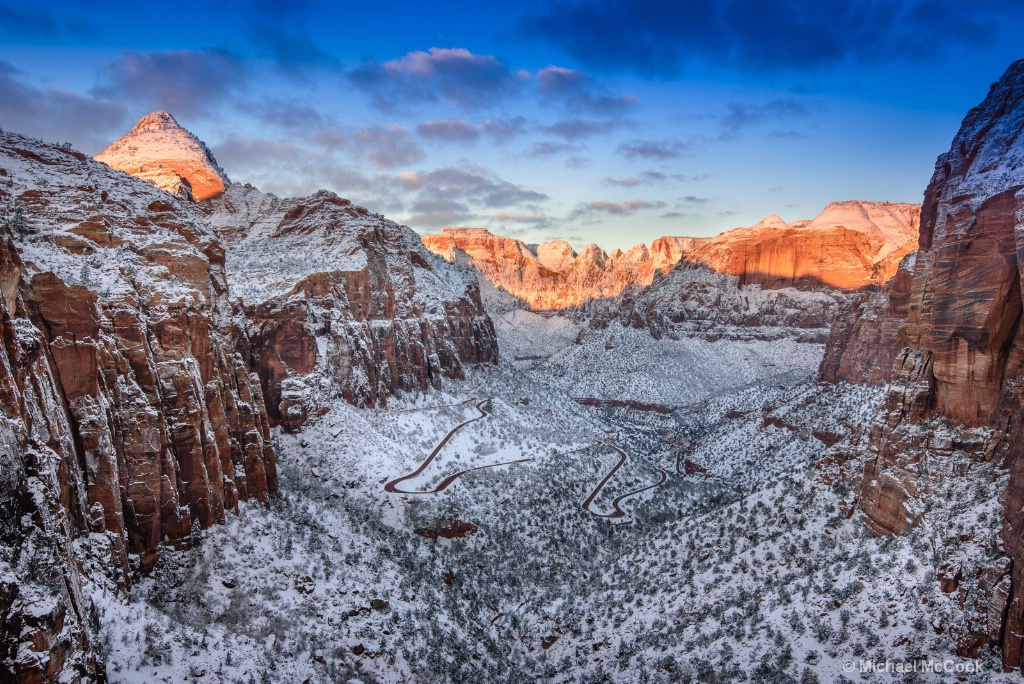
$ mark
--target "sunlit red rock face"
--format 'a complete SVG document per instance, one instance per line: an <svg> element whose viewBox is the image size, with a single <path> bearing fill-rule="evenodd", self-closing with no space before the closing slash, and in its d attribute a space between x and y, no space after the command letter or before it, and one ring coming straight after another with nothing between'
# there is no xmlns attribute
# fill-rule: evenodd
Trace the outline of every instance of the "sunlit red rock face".
<svg viewBox="0 0 1024 684"><path fill-rule="evenodd" d="M553 241L530 246L520 240L497 236L484 229L472 228L447 228L440 234L422 238L423 244L432 252L452 262L464 259L495 285L526 302L533 310L554 310L578 306L590 300L615 296L631 285L650 285L657 270L666 271L703 240L694 238L660 238L649 247L640 244L624 253L618 250L609 256L595 244L587 245L578 255L566 241Z"/></svg>
<svg viewBox="0 0 1024 684"><path fill-rule="evenodd" d="M81 591L83 567L93 581L129 586L135 573L153 567L160 543L188 544L193 526L206 527L220 521L244 499L266 502L277 491L276 466L260 384L248 363L252 353L238 310L231 305L224 270L224 254L208 222L191 201L182 200L67 149L8 133L0 134L0 206L21 208L0 220L0 318L3 343L0 354L0 531L5 546L23 553L23 562L12 566L0 555L0 682L80 681L80 675L100 676L102 668L91 645L92 607Z"/></svg>
<svg viewBox="0 0 1024 684"><path fill-rule="evenodd" d="M833 321L820 369L820 379L829 382L841 381L881 385L890 379L895 357L906 345L906 321L910 306L916 251L905 257L896 273L881 290L857 295L849 307L840 311Z"/></svg>
<svg viewBox="0 0 1024 684"><path fill-rule="evenodd" d="M95 159L115 169L134 175L176 195L201 201L222 194L231 181L215 160L207 147L194 135L180 126L170 114L164 111L156 111L145 116L125 135L96 155Z"/></svg>
<svg viewBox="0 0 1024 684"><path fill-rule="evenodd" d="M526 302L534 310L551 310L578 306L588 301L617 296L629 286L649 286L658 272L665 274L682 259L703 263L719 273L739 277L739 286L758 285L766 289L793 287L804 289L823 286L854 291L889 281L903 257L916 247L920 210L919 205L857 202L842 202L830 204L816 219L788 224L772 215L753 227L732 230L711 238L661 237L649 246L640 244L625 252L617 250L610 255L590 244L577 255L566 241L553 241L531 246L519 240L497 236L481 228L446 228L441 234L423 237L424 244L433 252L455 262L460 254L492 283Z"/></svg>
<svg viewBox="0 0 1024 684"><path fill-rule="evenodd" d="M271 420L293 430L313 415L324 412L334 395L360 406L382 405L394 392L438 387L442 378L463 378L465 364L497 363L498 349L494 326L482 306L476 274L466 267L449 264L426 250L413 231L323 190L306 198L281 199L246 186L232 185L224 196L200 204L218 229L226 247L228 277L234 292L244 300L257 371L263 384Z"/></svg>
<svg viewBox="0 0 1024 684"><path fill-rule="evenodd" d="M741 284L759 284L766 288L827 286L847 290L859 290L872 285L881 286L894 275L902 258L916 247L920 217L920 205L849 201L831 203L813 220L787 223L773 214L750 228L738 228L718 235L694 249L688 258L704 263L716 271L740 277Z"/></svg>
<svg viewBox="0 0 1024 684"><path fill-rule="evenodd" d="M860 504L870 526L878 533L899 532L925 517L931 477L949 477L948 458L997 460L1010 468L1002 536L1008 558L990 567L968 568L980 579L983 597L972 629L958 637L961 654L976 656L987 644L1001 644L1006 666L1020 667L1024 617L1024 410L1024 334L1021 329L1021 272L1024 249L1024 66L1023 60L1012 65L980 105L969 112L948 153L940 156L924 198L919 251L908 282L900 281L889 294L890 304L866 307L876 319L860 327L838 326L837 334L848 339L834 344L838 362L827 370L841 378L848 375L842 367L875 367L868 357L873 338L892 346L879 350L881 357L894 356L888 394L871 427ZM906 325L888 342L878 335L877 311L906 314Z"/></svg>

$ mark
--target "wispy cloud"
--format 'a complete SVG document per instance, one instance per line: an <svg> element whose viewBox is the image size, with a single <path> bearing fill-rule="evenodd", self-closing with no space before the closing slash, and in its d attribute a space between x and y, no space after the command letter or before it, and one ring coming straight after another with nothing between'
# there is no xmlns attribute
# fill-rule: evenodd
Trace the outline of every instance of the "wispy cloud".
<svg viewBox="0 0 1024 684"><path fill-rule="evenodd" d="M692 149L692 145L686 144L679 141L665 140L634 140L620 145L616 148L617 153L629 159L667 160L677 158Z"/></svg>
<svg viewBox="0 0 1024 684"><path fill-rule="evenodd" d="M573 220L590 215L601 214L620 216L630 215L645 210L665 208L666 203L662 201L642 200L633 200L618 202L596 200L579 206L570 213L569 219Z"/></svg>
<svg viewBox="0 0 1024 684"><path fill-rule="evenodd" d="M134 100L149 110L164 109L182 116L198 116L208 114L248 88L251 67L242 59L221 50L179 50L170 52L125 52L109 65L101 77L101 84L92 91L93 96L113 99Z"/></svg>
<svg viewBox="0 0 1024 684"><path fill-rule="evenodd" d="M383 63L365 61L348 75L356 86L370 94L373 106L383 111L404 110L414 103L441 101L462 109L478 109L495 105L505 96L518 90L530 76L523 72L513 72L493 56L475 54L463 48L434 48L427 51L411 52L400 58Z"/></svg>

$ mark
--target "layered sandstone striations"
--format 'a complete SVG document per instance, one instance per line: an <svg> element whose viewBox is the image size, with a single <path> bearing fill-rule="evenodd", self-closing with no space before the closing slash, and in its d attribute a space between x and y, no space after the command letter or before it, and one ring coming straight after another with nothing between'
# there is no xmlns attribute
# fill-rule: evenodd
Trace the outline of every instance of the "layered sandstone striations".
<svg viewBox="0 0 1024 684"><path fill-rule="evenodd" d="M126 134L98 154L95 159L117 170L132 174L182 198L193 198L200 201L219 195L225 191L230 181L205 144L194 135L180 126L170 114L161 110L146 115Z"/></svg>
<svg viewBox="0 0 1024 684"><path fill-rule="evenodd" d="M254 362L264 387L270 418L290 429L298 428L312 413L324 411L334 395L361 406L381 405L392 393L439 386L442 377L463 378L465 364L496 363L499 354L493 324L482 306L476 274L464 267L451 265L426 250L412 231L323 190L306 198L281 199L246 186L232 185L224 195L202 204L226 245L228 278L244 303L254 347Z"/></svg>
<svg viewBox="0 0 1024 684"><path fill-rule="evenodd" d="M971 603L976 620L958 636L961 654L976 655L988 645L1000 644L1006 666L1020 667L1024 625L1024 425L1024 337L1021 330L1021 257L1024 251L1024 69L1023 60L1012 65L980 105L969 112L948 153L940 156L925 194L920 233L920 249L908 275L889 292L889 304L867 307L865 316L875 318L860 328L837 324L837 336L849 338L830 345L837 353L822 372L849 380L859 367L871 373L879 364L866 359L873 339L890 346L881 350L881 360L894 355L888 394L871 427L859 503L870 526L878 533L899 532L925 518L932 478L969 474L971 460L997 460L1010 468L1002 536L1009 561L996 559L988 566L961 568L977 580ZM879 337L881 313L897 318L905 311L907 324L894 336L890 330ZM958 582L947 577L950 588Z"/></svg>
<svg viewBox="0 0 1024 684"><path fill-rule="evenodd" d="M920 210L919 205L854 202L831 203L816 219L789 224L772 215L753 227L734 229L711 238L661 237L648 246L640 244L623 253L620 249L608 254L592 243L577 254L565 240L529 245L519 240L497 236L482 228L446 228L439 234L422 238L427 248L453 262L462 257L493 284L522 300L533 310L554 310L580 306L589 301L612 298L633 286L647 286L682 260L702 263L719 273L737 277L739 286L757 285L764 289L787 288L813 289L822 286L845 290L858 290L882 285L893 276L902 258L916 247Z"/></svg>
<svg viewBox="0 0 1024 684"><path fill-rule="evenodd" d="M860 290L873 285L881 286L894 275L902 258L916 247L920 214L920 205L847 201L831 203L813 220L787 223L777 216L769 216L754 226L727 231L698 246L687 258L704 263L716 271L739 277L742 285L758 284L765 288L826 286L846 290Z"/></svg>
<svg viewBox="0 0 1024 684"><path fill-rule="evenodd" d="M244 498L266 502L277 490L275 462L260 384L250 368L251 347L228 296L223 253L209 224L195 206L67 149L6 133L0 136L0 199L6 231L0 250L3 344L0 354L0 391L4 414L0 419L0 535L0 679L22 682L97 680L103 671L90 644L91 607L82 594L83 567L96 581L128 586L135 572L152 567L161 541L187 545L192 529L217 523Z"/></svg>

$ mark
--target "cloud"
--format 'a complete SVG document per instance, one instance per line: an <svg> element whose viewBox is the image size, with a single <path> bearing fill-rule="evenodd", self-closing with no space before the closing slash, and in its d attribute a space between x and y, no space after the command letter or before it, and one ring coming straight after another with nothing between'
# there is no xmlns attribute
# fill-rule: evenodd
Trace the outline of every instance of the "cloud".
<svg viewBox="0 0 1024 684"><path fill-rule="evenodd" d="M793 98L781 98L758 104L749 104L733 102L728 104L727 111L722 117L720 123L720 140L733 140L739 138L746 129L763 123L794 119L808 119L811 115L811 107Z"/></svg>
<svg viewBox="0 0 1024 684"><path fill-rule="evenodd" d="M91 153L97 152L108 144L117 130L123 127L129 114L123 102L52 88L39 88L25 81L26 74L7 62L0 60L0 121L7 130L58 142L70 141Z"/></svg>
<svg viewBox="0 0 1024 684"><path fill-rule="evenodd" d="M468 143L475 142L480 138L480 132L465 120L456 119L439 120L425 121L417 126L417 133L423 138L448 142Z"/></svg>
<svg viewBox="0 0 1024 684"><path fill-rule="evenodd" d="M680 182L688 182L705 180L711 177L707 174L694 175L680 174L668 174L657 171L650 170L641 172L638 176L628 176L621 178L615 178L607 176L602 178L602 183L609 186L626 187L635 187L641 185L650 185L664 183L669 181Z"/></svg>
<svg viewBox="0 0 1024 684"><path fill-rule="evenodd" d="M503 180L495 174L470 162L464 162L465 168L448 167L428 172L406 172L394 176L393 185L408 190L414 190L433 197L456 197L476 200L489 207L497 208L547 200L547 195Z"/></svg>
<svg viewBox="0 0 1024 684"><path fill-rule="evenodd" d="M646 200L633 200L622 202L615 202L599 200L580 205L570 213L569 219L573 220L584 216L598 214L607 214L619 216L630 215L643 210L664 208L666 202Z"/></svg>
<svg viewBox="0 0 1024 684"><path fill-rule="evenodd" d="M569 141L577 140L598 135L606 134L627 125L626 121L618 120L569 119L560 121L550 125L539 127L542 131L550 133Z"/></svg>
<svg viewBox="0 0 1024 684"><path fill-rule="evenodd" d="M548 141L541 141L536 143L523 155L530 158L549 158L556 155L581 151L585 147L578 145Z"/></svg>
<svg viewBox="0 0 1024 684"><path fill-rule="evenodd" d="M677 141L659 140L635 140L631 142L620 144L615 151L629 159L643 158L644 159L665 160L677 158L693 146Z"/></svg>
<svg viewBox="0 0 1024 684"><path fill-rule="evenodd" d="M544 223L549 219L542 213L532 213L528 214L505 210L501 210L491 213L492 218L502 221L518 223L539 224Z"/></svg>
<svg viewBox="0 0 1024 684"><path fill-rule="evenodd" d="M264 96L255 101L249 101L241 104L239 108L250 114L257 116L261 121L289 131L310 132L325 128L326 124L324 117L313 107L290 100L282 99L269 96Z"/></svg>
<svg viewBox="0 0 1024 684"><path fill-rule="evenodd" d="M339 64L337 58L322 49L302 33L287 31L279 25L265 26L260 25L250 30L251 39L258 51L266 54L273 60L280 71L299 83L312 83L311 71L318 68L338 68Z"/></svg>
<svg viewBox="0 0 1024 684"><path fill-rule="evenodd" d="M414 227L433 228L461 223L474 219L481 219L498 211L516 208L539 214L538 204L548 199L543 193L506 181L493 172L468 161L463 161L461 167L445 167L431 171L405 172L378 178L390 191L408 198L413 213L406 219Z"/></svg>
<svg viewBox="0 0 1024 684"><path fill-rule="evenodd" d="M404 126L392 125L387 127L373 127L358 129L349 137L348 142L356 151L364 154L366 158L377 166L387 168L405 165L421 160L424 155L411 134Z"/></svg>
<svg viewBox="0 0 1024 684"><path fill-rule="evenodd" d="M525 130L526 126L526 119L522 116L517 116L510 119L486 120L481 124L480 128L482 132L491 136L498 142L502 142L522 134Z"/></svg>
<svg viewBox="0 0 1024 684"><path fill-rule="evenodd" d="M0 27L4 33L34 40L44 39L56 37L60 31L59 24L52 14L44 10L14 8L0 3Z"/></svg>
<svg viewBox="0 0 1024 684"><path fill-rule="evenodd" d="M450 199L434 198L421 198L412 202L412 212L406 220L412 225L433 228L456 225L464 222L476 216L465 203Z"/></svg>
<svg viewBox="0 0 1024 684"><path fill-rule="evenodd" d="M209 114L224 102L247 88L250 71L248 66L243 60L221 50L179 51L155 53L126 52L110 64L101 78L101 84L91 92L94 96L137 100L149 109L164 109L177 116L191 117Z"/></svg>
<svg viewBox="0 0 1024 684"><path fill-rule="evenodd" d="M616 96L607 93L605 89L584 72L556 66L548 66L537 73L538 88L543 98L550 101L560 101L571 110L584 111L599 115L621 115L638 101L634 95Z"/></svg>
<svg viewBox="0 0 1024 684"><path fill-rule="evenodd" d="M646 76L675 76L693 62L715 63L746 72L766 72L785 69L807 70L848 61L860 63L886 63L895 59L928 60L939 55L984 44L1009 18L1024 18L1024 5L1003 0L978 0L969 4L929 0L796 0L768 3L758 0L697 0L689 2L667 2L663 0L556 0L522 22L523 33L549 41L591 68L626 70Z"/></svg>
<svg viewBox="0 0 1024 684"><path fill-rule="evenodd" d="M452 106L468 109L477 109L494 105L505 96L518 90L528 75L518 72L514 73L493 56L477 55L463 48L444 49L432 47L428 52L419 51L411 52L400 58L382 64L375 61L366 61L349 73L349 77L356 86L370 94L372 106L383 111L396 111L415 103L443 101Z"/></svg>

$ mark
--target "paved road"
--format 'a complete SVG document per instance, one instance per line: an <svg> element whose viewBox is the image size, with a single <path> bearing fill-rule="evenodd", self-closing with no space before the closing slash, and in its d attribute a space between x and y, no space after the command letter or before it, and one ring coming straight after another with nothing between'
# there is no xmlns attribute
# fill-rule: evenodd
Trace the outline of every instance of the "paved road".
<svg viewBox="0 0 1024 684"><path fill-rule="evenodd" d="M464 469L448 476L432 489L419 491L401 489L397 486L401 483L419 476L426 470L440 452L457 432L466 426L490 415L483 407L491 398L479 400L476 407L480 415L460 423L449 431L417 469L410 473L387 482L384 486L386 492L407 495L431 495L441 493L462 476L470 472L520 463L531 462L534 458L525 458ZM612 512L607 514L597 513L591 510L590 506L607 483L628 460L628 454L615 443L598 441L592 444L555 455L563 456L604 444L610 446L620 454L620 460L614 465L582 504L583 509L599 517L608 518L623 518L626 514L619 505L624 499L661 485L667 480L668 474L665 470L659 467L661 477L658 482L623 494L612 501ZM452 406L464 404L474 400L469 400Z"/></svg>
<svg viewBox="0 0 1024 684"><path fill-rule="evenodd" d="M478 417L462 422L447 433L447 434L416 470L411 473L392 480L385 484L384 488L388 493L415 494L436 493L444 488L429 492L406 491L396 488L400 483L418 476L429 466L441 450L460 429L489 415L482 407L491 399L487 398L479 401L475 406L480 413Z"/></svg>
<svg viewBox="0 0 1024 684"><path fill-rule="evenodd" d="M620 507L620 502L629 497L659 486L667 480L669 474L659 466L660 478L657 482L621 495L612 501L612 513L595 513L590 507L605 485L626 462L629 454L612 442L604 442L621 454L620 460L614 465L582 504L583 509L599 517L613 519L625 517L626 513Z"/></svg>

